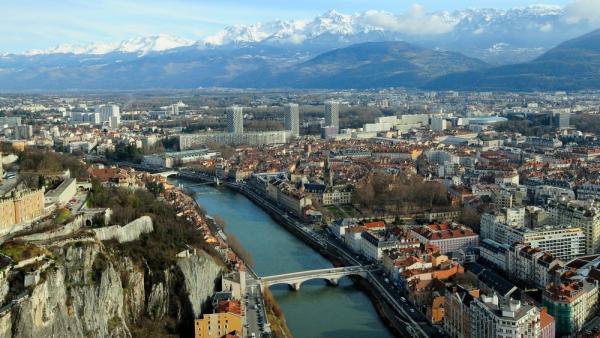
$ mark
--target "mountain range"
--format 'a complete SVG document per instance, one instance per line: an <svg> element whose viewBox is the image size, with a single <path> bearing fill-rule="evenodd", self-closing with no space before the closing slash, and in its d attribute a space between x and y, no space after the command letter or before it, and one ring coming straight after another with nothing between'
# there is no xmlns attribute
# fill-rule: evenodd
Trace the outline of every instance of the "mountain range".
<svg viewBox="0 0 600 338"><path fill-rule="evenodd" d="M415 5L407 13L398 14L373 10L360 13L345 14L332 10L309 20L278 20L262 23L229 26L213 35L197 41L177 37L166 34L144 37L138 37L116 43L93 43L85 45L62 44L56 47L44 50L33 50L25 52L20 55L79 54L100 55L115 52L144 54L193 45L197 49L206 49L237 46L241 47L251 44L289 47L318 53L362 42L393 41L403 41L420 45L428 48L454 51L495 64L504 64L530 60L563 41L587 33L596 27L588 20L581 18L566 7L550 5L533 5L528 7L503 10L495 9L470 9L458 11L425 13L421 6Z"/></svg>
<svg viewBox="0 0 600 338"><path fill-rule="evenodd" d="M0 91L105 89L138 89L220 87L364 88L393 86L450 89L576 89L597 87L597 52L587 47L600 45L597 35L592 33L570 42L560 43L590 31L593 26L591 21L575 17L564 7L540 5L511 10L475 9L452 12L425 13L418 5L405 14L370 11L348 15L330 11L311 20L294 20L231 26L198 42L164 34L130 39L122 42L81 45L60 45L52 49L0 55ZM575 74L587 72L585 81Z"/></svg>

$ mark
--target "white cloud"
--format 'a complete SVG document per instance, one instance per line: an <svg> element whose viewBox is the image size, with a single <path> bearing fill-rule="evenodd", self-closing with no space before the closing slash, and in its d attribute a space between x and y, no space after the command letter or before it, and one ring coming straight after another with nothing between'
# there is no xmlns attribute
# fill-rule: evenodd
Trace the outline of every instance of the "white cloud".
<svg viewBox="0 0 600 338"><path fill-rule="evenodd" d="M543 25L539 28L540 31L545 33L550 32L553 30L553 25L551 23L547 23Z"/></svg>
<svg viewBox="0 0 600 338"><path fill-rule="evenodd" d="M587 22L593 25L600 25L600 1L596 0L573 0L565 6L565 18L567 22L573 24L583 22Z"/></svg>
<svg viewBox="0 0 600 338"><path fill-rule="evenodd" d="M417 35L442 34L451 31L454 27L455 23L442 15L438 13L430 14L425 12L424 6L416 4L411 7L409 11L405 13L396 15L389 13L377 11L369 11L365 13L361 19L363 24L401 33Z"/></svg>
<svg viewBox="0 0 600 338"><path fill-rule="evenodd" d="M479 35L484 33L485 31L486 30L482 27L480 27L475 30L473 32L474 35Z"/></svg>

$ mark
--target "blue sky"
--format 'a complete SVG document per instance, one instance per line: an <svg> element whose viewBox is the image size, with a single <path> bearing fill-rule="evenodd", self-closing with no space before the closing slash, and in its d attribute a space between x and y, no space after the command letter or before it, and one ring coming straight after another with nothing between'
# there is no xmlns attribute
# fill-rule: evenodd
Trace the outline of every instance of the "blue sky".
<svg viewBox="0 0 600 338"><path fill-rule="evenodd" d="M114 42L137 36L164 33L196 40L211 35L228 25L237 24L245 24L276 19L308 19L331 9L346 13L375 9L398 13L406 12L414 3L423 6L426 11L453 10L475 7L505 8L525 6L538 3L564 5L573 1L600 1L600 0L554 0L536 1L514 0L426 0L415 1L395 0L335 0L331 1L307 0L286 1L266 0L209 0L205 1L185 0L138 0L134 1L120 0L20 0L16 1L0 0L1 15L0 24L0 52L20 52L32 49L44 49L53 47L60 43L83 44L94 42Z"/></svg>

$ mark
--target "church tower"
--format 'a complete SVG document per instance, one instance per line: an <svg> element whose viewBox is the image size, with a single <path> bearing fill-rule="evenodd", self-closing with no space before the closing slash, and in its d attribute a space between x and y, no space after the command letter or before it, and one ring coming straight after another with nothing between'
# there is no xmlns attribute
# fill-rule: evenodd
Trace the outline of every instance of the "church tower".
<svg viewBox="0 0 600 338"><path fill-rule="evenodd" d="M325 183L329 188L333 187L333 173L331 169L331 165L329 160L329 156L327 156L325 160L324 167L324 179Z"/></svg>

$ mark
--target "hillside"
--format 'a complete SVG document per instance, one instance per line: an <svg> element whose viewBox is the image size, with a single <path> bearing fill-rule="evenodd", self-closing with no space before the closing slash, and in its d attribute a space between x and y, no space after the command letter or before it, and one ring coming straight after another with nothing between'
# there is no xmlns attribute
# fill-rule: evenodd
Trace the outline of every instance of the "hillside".
<svg viewBox="0 0 600 338"><path fill-rule="evenodd" d="M436 79L425 86L432 89L477 90L535 91L600 89L600 30L596 30L583 36L564 42L530 62L491 68L483 70L472 71L450 74Z"/></svg>
<svg viewBox="0 0 600 338"><path fill-rule="evenodd" d="M461 54L452 52L437 51L402 42L369 42L338 49L321 54L312 59L294 66L289 69L265 79L260 83L260 87L330 88L365 88L388 87L418 87L438 76L454 72L484 68L488 65L482 61L467 57Z"/></svg>
<svg viewBox="0 0 600 338"><path fill-rule="evenodd" d="M25 232L0 246L0 337L144 337L191 336L193 332L193 320L201 315L206 308L224 269L224 265L211 250L192 223L176 216L176 211L169 205L157 199L149 192L107 188L94 184L90 201L91 206L110 206L114 213L108 213L112 226L102 226L107 214L101 207L93 226L85 226L81 215L47 229ZM179 252L192 247L198 249L188 255L176 256Z"/></svg>

